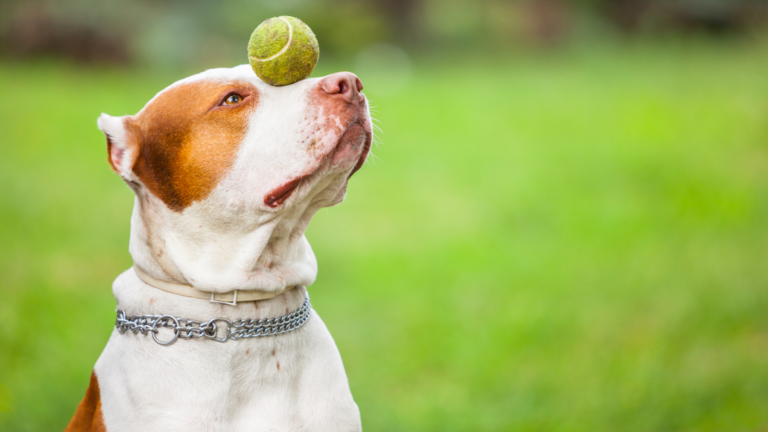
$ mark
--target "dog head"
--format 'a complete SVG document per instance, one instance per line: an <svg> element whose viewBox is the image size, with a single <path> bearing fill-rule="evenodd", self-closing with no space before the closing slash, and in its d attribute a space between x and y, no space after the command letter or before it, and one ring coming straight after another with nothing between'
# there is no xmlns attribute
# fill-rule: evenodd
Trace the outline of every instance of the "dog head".
<svg viewBox="0 0 768 432"><path fill-rule="evenodd" d="M259 80L248 65L233 68L210 70L177 82L160 92L135 116L114 117L102 114L97 123L107 136L108 162L136 194L130 249L134 262L153 276L213 291L240 289L276 290L294 284L311 284L316 274L316 260L303 234L313 214L322 207L338 204L344 197L348 178L364 164L372 143L372 123L360 80L353 73L339 73L282 87L272 87Z"/></svg>

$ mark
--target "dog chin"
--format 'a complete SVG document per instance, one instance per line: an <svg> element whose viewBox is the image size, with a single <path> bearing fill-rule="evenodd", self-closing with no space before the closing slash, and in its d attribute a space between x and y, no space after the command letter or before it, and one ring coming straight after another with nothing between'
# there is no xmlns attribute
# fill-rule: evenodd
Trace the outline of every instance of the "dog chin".
<svg viewBox="0 0 768 432"><path fill-rule="evenodd" d="M331 200L330 205L330 206L334 206L340 204L344 199L346 195L348 184L346 180L339 190L336 196Z"/></svg>

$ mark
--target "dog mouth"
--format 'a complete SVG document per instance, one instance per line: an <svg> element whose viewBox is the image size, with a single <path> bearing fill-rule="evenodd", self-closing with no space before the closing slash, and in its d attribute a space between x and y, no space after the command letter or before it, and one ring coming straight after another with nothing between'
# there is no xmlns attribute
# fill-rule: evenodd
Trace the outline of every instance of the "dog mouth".
<svg viewBox="0 0 768 432"><path fill-rule="evenodd" d="M264 204L272 208L276 208L288 199L307 176L305 175L296 178L273 190L264 197Z"/></svg>
<svg viewBox="0 0 768 432"><path fill-rule="evenodd" d="M339 139L331 157L333 164L344 164L345 161L355 161L355 165L347 178L348 179L363 166L371 149L372 139L372 135L371 131L360 123L354 123L349 127ZM297 177L274 189L267 194L264 199L264 204L272 208L276 208L288 200L302 182L315 173L315 172ZM358 150L361 145L363 150ZM358 155L354 154L359 151Z"/></svg>

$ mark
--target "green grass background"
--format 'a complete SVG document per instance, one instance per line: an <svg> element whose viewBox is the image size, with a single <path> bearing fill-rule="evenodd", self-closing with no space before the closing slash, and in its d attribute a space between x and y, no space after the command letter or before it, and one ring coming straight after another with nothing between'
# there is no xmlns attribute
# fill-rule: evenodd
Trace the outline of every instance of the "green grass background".
<svg viewBox="0 0 768 432"><path fill-rule="evenodd" d="M353 178L344 204L318 213L307 234L319 259L319 279L311 289L314 307L323 316L340 348L366 431L768 431L768 44L757 42L656 42L484 59L417 59L407 88L392 95L384 78L364 80L382 130L373 160ZM94 124L101 111L116 115L136 113L158 90L189 73L89 68L53 62L0 64L0 431L62 430L84 393L91 370L112 329L115 305L110 289L112 280L132 263L127 251L132 194L108 168L104 140ZM320 74L351 67L321 64Z"/></svg>

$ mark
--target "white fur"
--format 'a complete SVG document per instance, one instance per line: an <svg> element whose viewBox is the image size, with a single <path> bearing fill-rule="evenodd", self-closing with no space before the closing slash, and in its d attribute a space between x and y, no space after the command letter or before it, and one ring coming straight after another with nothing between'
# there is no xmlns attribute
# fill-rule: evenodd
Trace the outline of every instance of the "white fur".
<svg viewBox="0 0 768 432"><path fill-rule="evenodd" d="M309 322L296 331L273 337L233 341L222 343L209 340L180 340L167 348L154 343L149 336L113 333L95 368L99 382L105 426L109 432L136 431L197 431L204 432L271 431L360 431L361 427L359 411L351 395L341 358L330 334L314 309ZM260 302L258 311L251 302L233 307L175 295L153 288L141 282L131 268L114 282L113 290L119 306L131 314L168 314L202 321L215 317L233 319L246 317L259 318L281 316L288 309L295 310L303 303L304 288L294 289L270 300ZM169 338L169 333L160 333L161 340Z"/></svg>
<svg viewBox="0 0 768 432"><path fill-rule="evenodd" d="M170 87L199 80L248 80L257 85L261 96L233 166L208 197L176 213L143 187L127 165L117 168L122 177L139 185L131 187L137 194L131 221L130 251L135 263L154 277L189 284L208 291L224 292L239 289L257 289L274 293L288 286L313 284L317 273L317 261L303 233L317 209L341 202L354 161L329 158L340 137L341 129L322 126L339 124L339 115L310 106L308 94L320 84L320 79L310 79L285 87L271 87L258 80L248 65L227 69L214 69L179 81ZM100 384L104 420L108 431L361 431L359 412L353 400L338 350L320 317L313 311L310 321L301 329L281 336L219 343L209 340L180 340L167 348L154 343L149 336L114 333L94 368ZM276 317L298 308L304 300L303 286L266 301L228 306L171 294L144 284L131 269L119 276L112 287L119 307L129 314L168 314L196 320ZM303 175L309 175L282 206L273 209L264 204L264 196L287 181ZM97 123L116 145L128 152L122 119L103 115ZM370 131L370 119L366 105L362 121ZM315 150L307 152L308 139L316 140Z"/></svg>

